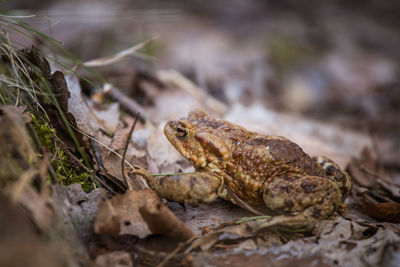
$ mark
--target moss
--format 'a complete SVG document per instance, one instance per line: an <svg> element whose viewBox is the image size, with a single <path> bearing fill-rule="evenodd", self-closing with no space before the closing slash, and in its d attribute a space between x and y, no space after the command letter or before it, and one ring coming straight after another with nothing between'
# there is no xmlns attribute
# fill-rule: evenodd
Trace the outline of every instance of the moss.
<svg viewBox="0 0 400 267"><path fill-rule="evenodd" d="M75 167L68 163L70 161L67 155L58 147L54 137L55 137L56 131L49 126L47 122L39 121L32 113L32 118L33 126L38 135L41 142L44 147L54 156L51 162L52 165L55 170L58 181L62 182L64 185L68 185L72 184L77 183L81 184L84 191L88 192L95 188L91 178L91 173L87 172Z"/></svg>
<svg viewBox="0 0 400 267"><path fill-rule="evenodd" d="M88 192L95 188L94 187L93 184L91 180L91 174L86 172L83 172L79 173L74 169L69 166L69 165L64 163L63 165L58 165L60 166L56 170L57 177L61 180L64 185L76 184L77 183L81 184L82 188L85 192Z"/></svg>
<svg viewBox="0 0 400 267"><path fill-rule="evenodd" d="M47 150L51 152L53 154L56 149L54 139L53 137L55 133L55 130L51 128L48 124L49 123L39 122L39 121L34 114L31 115L34 128L37 133L42 145L47 148Z"/></svg>

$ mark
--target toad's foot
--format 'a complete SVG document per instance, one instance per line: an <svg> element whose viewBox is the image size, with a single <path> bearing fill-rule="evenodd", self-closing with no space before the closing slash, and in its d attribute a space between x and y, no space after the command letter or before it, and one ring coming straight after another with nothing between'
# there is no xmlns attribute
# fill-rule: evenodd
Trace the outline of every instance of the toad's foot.
<svg viewBox="0 0 400 267"><path fill-rule="evenodd" d="M340 188L342 196L342 197L343 202L350 192L352 185L351 179L349 175L344 171L334 162L328 158L323 156L319 156L319 157L313 159L317 161L317 162L324 170L327 176L331 179L337 182Z"/></svg>

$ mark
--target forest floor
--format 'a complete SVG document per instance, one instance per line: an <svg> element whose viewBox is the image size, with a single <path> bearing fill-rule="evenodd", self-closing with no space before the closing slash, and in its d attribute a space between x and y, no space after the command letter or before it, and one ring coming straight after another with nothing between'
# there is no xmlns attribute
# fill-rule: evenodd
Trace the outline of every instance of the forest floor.
<svg viewBox="0 0 400 267"><path fill-rule="evenodd" d="M400 9L400 4L383 4L378 1L352 5L334 1L322 4L316 1L301 5L288 0L277 4L262 1L246 2L225 0L206 6L192 0L184 4L139 1L134 5L128 1L117 3L83 1L78 5L64 1L38 1L34 8L23 2L10 6L14 11L2 10L0 40L0 266L244 266L400 266L400 53L398 49L400 18L395 15ZM204 110L212 117L229 121L261 134L283 136L300 145L309 156L323 155L333 160L352 177L353 186L342 214L330 220L321 220L312 230L275 228L259 230L258 226L270 218L252 219L253 214L222 199L197 205L180 204L163 199L150 189L142 176L131 173L139 168L154 174L193 172L194 168L168 141L163 132L166 121L183 118L192 110Z"/></svg>

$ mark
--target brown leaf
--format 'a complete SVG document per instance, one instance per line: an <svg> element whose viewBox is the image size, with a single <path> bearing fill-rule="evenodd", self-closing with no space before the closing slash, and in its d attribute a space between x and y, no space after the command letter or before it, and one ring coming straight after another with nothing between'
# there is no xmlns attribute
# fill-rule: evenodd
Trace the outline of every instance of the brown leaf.
<svg viewBox="0 0 400 267"><path fill-rule="evenodd" d="M116 236L128 234L137 236L143 238L151 234L158 234L165 235L185 240L191 238L193 234L162 202L155 192L148 189L138 191L129 191L122 195L117 195L112 199L104 202L100 207L95 219L94 228L96 233L105 233Z"/></svg>
<svg viewBox="0 0 400 267"><path fill-rule="evenodd" d="M54 93L64 112L68 112L68 100L70 97L70 95L64 75L61 71L55 71L49 78L49 82L51 83L53 90Z"/></svg>
<svg viewBox="0 0 400 267"><path fill-rule="evenodd" d="M91 135L96 137L99 130L99 126L96 121L91 118L91 111L87 105L87 101L82 94L82 92L78 77L71 74L71 75L65 75L66 89L70 95L68 99L68 109L67 111L72 114L74 118L79 129Z"/></svg>
<svg viewBox="0 0 400 267"><path fill-rule="evenodd" d="M376 232L370 232L369 227L362 226L354 222L339 217L334 220L328 220L322 221L318 224L313 236L300 238L287 242L271 246L272 242L257 243L257 249L252 249L252 244L246 244L242 243L239 247L232 249L219 250L218 253L202 252L194 254L193 265L205 266L209 265L216 266L242 266L246 264L249 266L265 266L267 261L271 264L267 266L297 266L302 263L306 266L317 264L323 266L362 266L366 264L373 266L377 266L386 257L395 259L396 256L387 256L384 252L387 248L399 242L400 238L394 233L387 229L378 228ZM243 244L247 246L252 250L245 253L243 251ZM221 240L228 239L228 233L220 236ZM255 240L255 237L240 240L242 241ZM282 238L281 232L278 237ZM269 258L264 256L269 254ZM261 237L265 239L265 235Z"/></svg>
<svg viewBox="0 0 400 267"><path fill-rule="evenodd" d="M24 186L19 190L19 194L15 197L15 201L24 207L28 212L33 221L39 229L43 231L47 231L50 227L52 222L53 211L48 202L47 196L43 197L28 184ZM13 198L13 193L17 191L19 184L20 183L16 182L7 188ZM23 178L18 179L22 180Z"/></svg>
<svg viewBox="0 0 400 267"><path fill-rule="evenodd" d="M56 71L48 78L55 96L65 114L66 118L73 127L76 127L76 121L73 115L68 110L68 99L71 97L64 74L60 71ZM62 140L63 144L69 148L73 151L76 149L73 140L72 140L63 120L55 106L50 105L46 106L46 111L50 119L50 123L52 127L56 130L58 137ZM80 141L82 140L82 135L78 132L74 132Z"/></svg>
<svg viewBox="0 0 400 267"><path fill-rule="evenodd" d="M347 167L347 170L354 180L355 182L353 188L353 198L358 202L353 207L371 218L375 219L382 222L389 222L396 223L400 222L400 204L394 201L399 200L400 192L399 186L394 183L392 178L386 174L384 170L380 167L372 151L368 148L364 148L359 158L354 158ZM361 219L364 221L368 221L368 217L367 219Z"/></svg>
<svg viewBox="0 0 400 267"><path fill-rule="evenodd" d="M355 182L361 186L368 188L374 187L377 179L375 174L379 172L378 165L372 151L368 147L364 147L360 154L359 158L353 158L348 165L346 169L350 175L355 181Z"/></svg>
<svg viewBox="0 0 400 267"><path fill-rule="evenodd" d="M126 141L129 136L130 128L132 127L127 127L119 129L115 132L115 133L110 145L110 149L113 150L117 151L125 148Z"/></svg>
<svg viewBox="0 0 400 267"><path fill-rule="evenodd" d="M370 217L380 221L383 221L395 223L400 223L400 204L399 204L395 202L373 203L363 202L362 206L362 211L367 215Z"/></svg>
<svg viewBox="0 0 400 267"><path fill-rule="evenodd" d="M282 253L277 255L273 252L268 252L255 250L251 254L244 252L238 252L227 254L213 253L215 254L205 253L201 253L195 256L190 266L229 266L231 267L248 266L260 267L265 266L279 267L286 266L313 266L326 267L333 266L319 253L312 255L303 255L300 257L291 257Z"/></svg>
<svg viewBox="0 0 400 267"><path fill-rule="evenodd" d="M3 183L7 183L13 181L32 166L38 164L38 158L32 146L31 138L26 130L25 125L26 120L23 115L23 108L3 105L0 105L0 181Z"/></svg>
<svg viewBox="0 0 400 267"><path fill-rule="evenodd" d="M34 47L33 48L29 48L22 50L22 54L23 52L27 58L31 61L33 65L37 66L42 72L45 78L46 77L47 78L50 74L51 70L50 66L46 58L40 54L39 50Z"/></svg>

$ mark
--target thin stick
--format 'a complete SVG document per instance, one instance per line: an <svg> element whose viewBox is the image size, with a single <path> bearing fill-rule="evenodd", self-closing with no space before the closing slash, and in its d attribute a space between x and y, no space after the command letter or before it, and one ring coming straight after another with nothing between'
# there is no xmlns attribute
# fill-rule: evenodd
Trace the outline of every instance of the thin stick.
<svg viewBox="0 0 400 267"><path fill-rule="evenodd" d="M130 139L139 117L140 113L138 112L135 117L134 122L131 128L127 138L124 150L123 155L121 162L121 169L122 175L127 186L129 191L131 191L133 190L132 186L129 182L126 176L124 171L124 167L125 159L129 143Z"/></svg>
<svg viewBox="0 0 400 267"><path fill-rule="evenodd" d="M135 101L134 99L130 98L114 87L113 85L109 84L105 84L104 87L103 92L104 90L104 95L118 102L121 106L121 107L132 115L139 113L140 113L140 117L141 121L145 121L149 117L147 113L140 104Z"/></svg>
<svg viewBox="0 0 400 267"><path fill-rule="evenodd" d="M253 220L262 219L269 219L272 217L267 215L263 215L261 216L245 217L242 218L235 222L237 224L239 224Z"/></svg>
<svg viewBox="0 0 400 267"><path fill-rule="evenodd" d="M161 261L156 267L162 267L166 265L171 258L177 254L184 246L190 243L196 238L199 236L197 235L195 235L185 242L180 243L176 248Z"/></svg>

